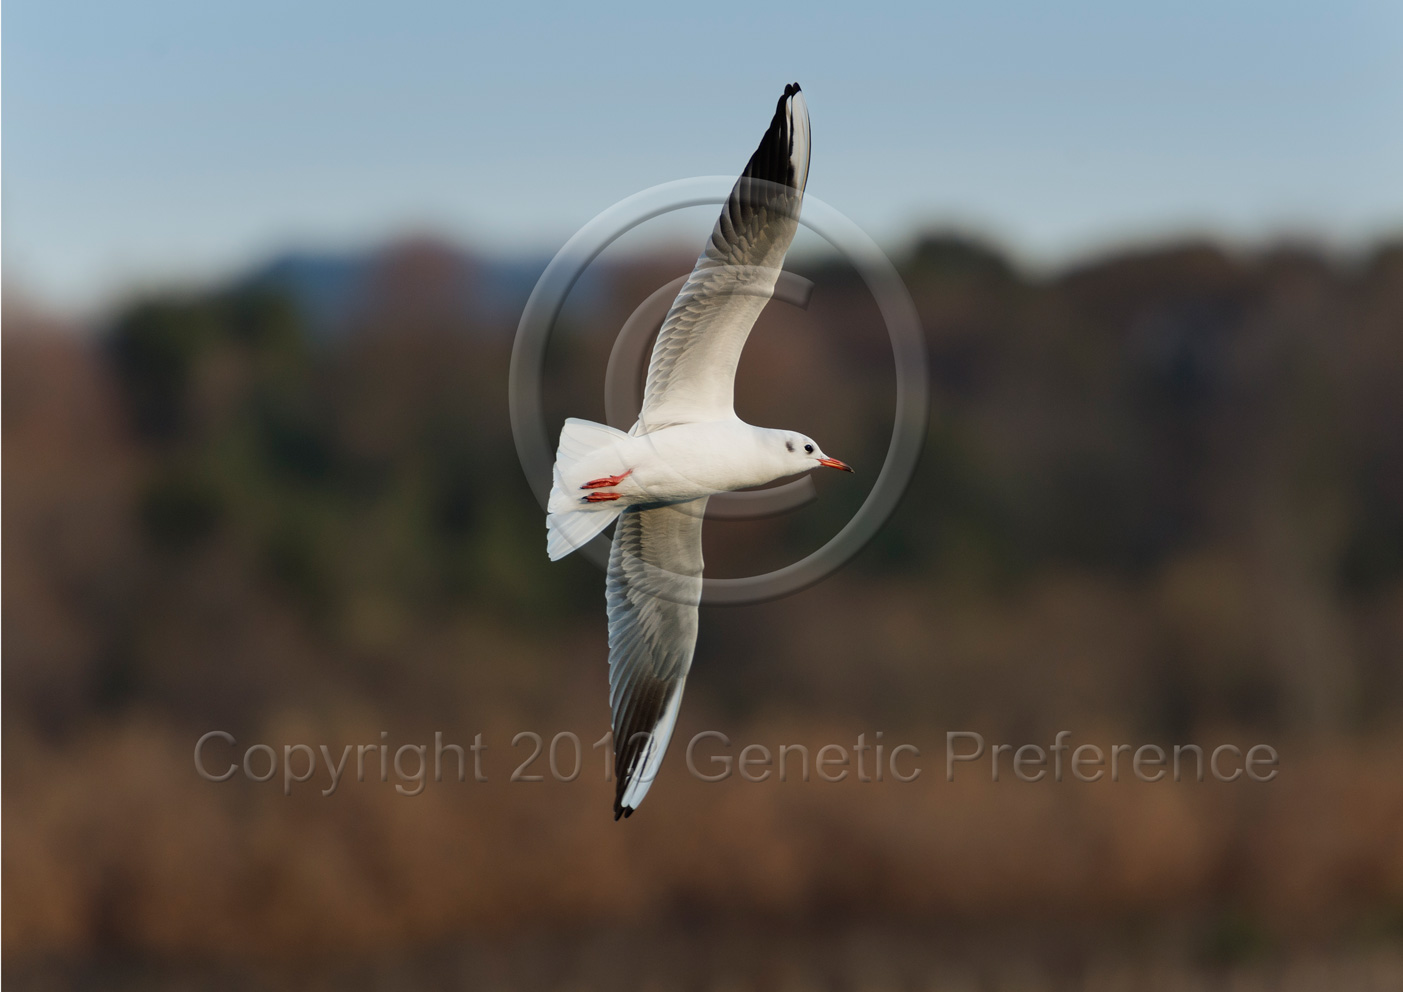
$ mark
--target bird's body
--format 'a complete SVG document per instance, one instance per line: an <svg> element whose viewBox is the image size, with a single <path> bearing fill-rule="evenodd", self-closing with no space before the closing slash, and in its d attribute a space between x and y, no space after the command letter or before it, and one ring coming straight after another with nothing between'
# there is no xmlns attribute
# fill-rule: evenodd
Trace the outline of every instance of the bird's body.
<svg viewBox="0 0 1403 992"><path fill-rule="evenodd" d="M678 424L640 435L622 434L563 468L561 482L552 494L551 513L582 509L592 512L609 512L606 503L615 502L618 509L631 505L674 504L729 491L760 486L813 468L814 458L801 450L806 440L792 432L756 427L735 419Z"/></svg>
<svg viewBox="0 0 1403 992"><path fill-rule="evenodd" d="M553 561L580 547L616 520L606 585L609 625L611 701L615 752L616 817L630 815L648 791L669 743L695 646L702 581L701 525L709 495L761 485L823 465L852 471L800 433L747 425L733 413L734 374L747 336L773 291L794 233L809 165L808 111L797 83L786 87L765 136L728 199L706 247L663 324L653 351L640 418L630 432L571 418L562 429L548 508L548 552Z"/></svg>

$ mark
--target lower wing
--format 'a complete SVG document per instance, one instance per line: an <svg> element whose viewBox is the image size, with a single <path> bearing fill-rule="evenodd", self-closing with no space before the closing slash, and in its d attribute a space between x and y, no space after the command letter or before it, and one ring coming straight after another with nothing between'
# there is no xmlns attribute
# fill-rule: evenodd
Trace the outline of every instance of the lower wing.
<svg viewBox="0 0 1403 992"><path fill-rule="evenodd" d="M621 514L614 534L606 584L609 624L611 705L613 717L616 787L615 818L628 815L642 802L661 764L672 733L695 646L702 584L701 530L707 498L686 503L645 508L632 506Z"/></svg>

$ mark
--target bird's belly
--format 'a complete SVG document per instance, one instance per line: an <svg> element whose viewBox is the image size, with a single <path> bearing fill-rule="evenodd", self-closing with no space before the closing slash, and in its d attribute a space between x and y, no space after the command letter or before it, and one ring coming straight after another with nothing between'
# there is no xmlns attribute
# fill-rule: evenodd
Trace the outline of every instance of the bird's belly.
<svg viewBox="0 0 1403 992"><path fill-rule="evenodd" d="M756 484L745 456L749 451L732 425L682 425L634 438L634 450L630 452L631 474L618 489L631 502L681 502Z"/></svg>
<svg viewBox="0 0 1403 992"><path fill-rule="evenodd" d="M619 489L630 502L641 503L663 502L668 503L687 501L724 491L724 486L716 484L721 480L702 478L701 474L680 470L666 463L645 463L636 467Z"/></svg>

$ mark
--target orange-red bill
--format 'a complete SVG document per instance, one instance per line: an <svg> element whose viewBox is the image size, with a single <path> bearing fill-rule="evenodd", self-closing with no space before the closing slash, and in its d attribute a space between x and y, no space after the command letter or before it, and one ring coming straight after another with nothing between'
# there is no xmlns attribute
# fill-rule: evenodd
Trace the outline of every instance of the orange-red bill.
<svg viewBox="0 0 1403 992"><path fill-rule="evenodd" d="M837 459L825 457L818 459L819 464L851 473L854 471L849 465Z"/></svg>

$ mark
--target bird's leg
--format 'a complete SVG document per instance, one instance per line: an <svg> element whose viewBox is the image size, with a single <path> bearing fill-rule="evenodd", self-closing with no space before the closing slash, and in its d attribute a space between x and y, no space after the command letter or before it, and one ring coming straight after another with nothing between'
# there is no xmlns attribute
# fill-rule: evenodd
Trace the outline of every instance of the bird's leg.
<svg viewBox="0 0 1403 992"><path fill-rule="evenodd" d="M622 498L622 493L593 492L581 498L585 502L593 502L612 501Z"/></svg>
<svg viewBox="0 0 1403 992"><path fill-rule="evenodd" d="M596 489L605 488L618 485L631 474L632 468L621 474L593 480L582 485L580 489Z"/></svg>

